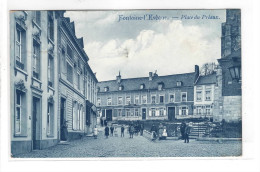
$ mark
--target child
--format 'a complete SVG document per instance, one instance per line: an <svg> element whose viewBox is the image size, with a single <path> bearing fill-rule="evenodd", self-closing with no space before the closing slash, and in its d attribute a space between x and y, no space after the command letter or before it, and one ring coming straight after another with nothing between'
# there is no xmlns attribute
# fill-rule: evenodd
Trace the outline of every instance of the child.
<svg viewBox="0 0 260 172"><path fill-rule="evenodd" d="M97 139L98 131L97 125L95 125L94 132L94 139Z"/></svg>

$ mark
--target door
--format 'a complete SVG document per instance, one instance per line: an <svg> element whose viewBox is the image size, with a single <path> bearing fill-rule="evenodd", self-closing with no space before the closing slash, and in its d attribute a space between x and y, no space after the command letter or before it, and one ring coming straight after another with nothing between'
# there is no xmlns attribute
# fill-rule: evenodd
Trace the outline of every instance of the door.
<svg viewBox="0 0 260 172"><path fill-rule="evenodd" d="M40 109L40 99L35 97L33 97L33 101L32 114L32 148L33 150L38 149L40 148L38 143L37 140L40 140L39 135L39 125L36 124L38 124L38 120L41 120L39 119Z"/></svg>
<svg viewBox="0 0 260 172"><path fill-rule="evenodd" d="M65 116L66 103L66 99L62 98L61 99L60 114L60 140L65 141L67 140L67 126Z"/></svg>
<svg viewBox="0 0 260 172"><path fill-rule="evenodd" d="M112 110L106 110L106 120L108 121L112 121Z"/></svg>
<svg viewBox="0 0 260 172"><path fill-rule="evenodd" d="M175 120L175 107L168 107L168 120L171 121Z"/></svg>
<svg viewBox="0 0 260 172"><path fill-rule="evenodd" d="M145 120L146 118L146 109L144 109L146 108L142 109L142 120Z"/></svg>

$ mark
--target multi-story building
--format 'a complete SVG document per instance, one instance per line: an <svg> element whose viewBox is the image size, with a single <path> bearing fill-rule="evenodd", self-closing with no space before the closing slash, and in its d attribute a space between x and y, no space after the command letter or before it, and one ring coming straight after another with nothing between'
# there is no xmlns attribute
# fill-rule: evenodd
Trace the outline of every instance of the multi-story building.
<svg viewBox="0 0 260 172"><path fill-rule="evenodd" d="M206 117L213 120L213 109L215 97L215 90L217 89L216 82L216 73L214 73L207 75L203 76L199 76L196 81L194 87L194 109L193 118L204 118Z"/></svg>
<svg viewBox="0 0 260 172"><path fill-rule="evenodd" d="M241 86L241 27L241 10L231 9L226 11L226 22L222 24L221 50L221 59L218 60L220 67L217 73L217 84L222 88L218 92L218 100L215 102L214 113L215 118L218 122L224 119L227 121L236 121L241 120L241 110L242 100L241 93L242 95Z"/></svg>
<svg viewBox="0 0 260 172"><path fill-rule="evenodd" d="M57 25L60 12L48 11L12 11L10 14L10 71L11 88L10 86L11 98L11 152L14 154L30 151L34 149L42 149L54 145L58 142L57 126L58 110L58 77L56 77L58 73L57 38Z"/></svg>
<svg viewBox="0 0 260 172"><path fill-rule="evenodd" d="M195 65L195 72L191 73L162 76L159 76L155 73L149 72L149 77L136 78L122 79L120 73L116 78L116 80L104 81L98 83L98 92L97 105L100 116L105 117L107 121L116 120L170 120L190 118L193 113L194 83L199 74L199 67Z"/></svg>
<svg viewBox="0 0 260 172"><path fill-rule="evenodd" d="M85 133L92 132L92 128L96 123L96 110L95 106L97 94L96 90L97 80L95 75L88 64L88 57L83 49L83 38L76 39L74 23L64 16L64 11L16 11L10 13L10 52L11 108L11 150L12 154L16 154L30 151L36 149L43 149L57 144L60 140L71 139L80 137ZM62 137L65 121L67 122L68 138Z"/></svg>
<svg viewBox="0 0 260 172"><path fill-rule="evenodd" d="M96 122L96 118L95 105L97 93L96 92L96 88L97 80L95 75L89 66L88 63L89 58L88 57L84 50L83 38L77 38L75 34L75 29L74 22L70 22L70 19L62 16L59 20L58 34L59 42L58 48L59 60L59 110L60 116L58 125L59 127L60 138L63 140L72 139L81 137L85 133L92 132L92 129ZM68 134L68 138L65 138L64 133L64 124L66 120Z"/></svg>

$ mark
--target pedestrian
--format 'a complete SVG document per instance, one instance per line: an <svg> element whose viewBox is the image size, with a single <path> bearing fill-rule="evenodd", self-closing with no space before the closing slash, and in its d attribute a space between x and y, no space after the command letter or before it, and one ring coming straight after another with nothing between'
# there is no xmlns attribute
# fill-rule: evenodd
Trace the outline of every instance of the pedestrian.
<svg viewBox="0 0 260 172"><path fill-rule="evenodd" d="M104 125L107 126L107 121L104 117L104 121L103 119L104 122Z"/></svg>
<svg viewBox="0 0 260 172"><path fill-rule="evenodd" d="M158 132L159 138L160 141L162 138L163 131L163 127L162 123L160 123Z"/></svg>
<svg viewBox="0 0 260 172"><path fill-rule="evenodd" d="M100 119L101 126L103 127L104 123L103 118L102 116Z"/></svg>
<svg viewBox="0 0 260 172"><path fill-rule="evenodd" d="M121 137L124 137L124 131L125 129L123 124L121 127Z"/></svg>
<svg viewBox="0 0 260 172"><path fill-rule="evenodd" d="M109 135L109 127L107 125L105 128L105 135L107 139Z"/></svg>
<svg viewBox="0 0 260 172"><path fill-rule="evenodd" d="M157 129L155 125L156 124L152 124L151 131L150 129L151 135L152 140L156 140L157 134Z"/></svg>
<svg viewBox="0 0 260 172"><path fill-rule="evenodd" d="M140 135L143 136L143 133L144 127L142 123L140 126Z"/></svg>
<svg viewBox="0 0 260 172"><path fill-rule="evenodd" d="M97 125L95 125L94 132L93 133L94 139L97 139L98 131Z"/></svg>
<svg viewBox="0 0 260 172"><path fill-rule="evenodd" d="M118 137L117 126L115 125L114 129L114 133L115 137Z"/></svg>
<svg viewBox="0 0 260 172"><path fill-rule="evenodd" d="M111 136L113 136L114 128L113 124L111 124L110 130Z"/></svg>
<svg viewBox="0 0 260 172"><path fill-rule="evenodd" d="M135 130L133 124L131 124L129 128L130 139L131 138L133 138L134 132Z"/></svg>
<svg viewBox="0 0 260 172"><path fill-rule="evenodd" d="M186 123L184 122L182 122L180 127L181 135L181 139L184 140L185 138L185 133Z"/></svg>
<svg viewBox="0 0 260 172"><path fill-rule="evenodd" d="M186 125L185 129L185 133L184 136L185 134L184 143L189 143L189 136L191 132L192 127L191 129L192 123L191 122L187 125Z"/></svg>

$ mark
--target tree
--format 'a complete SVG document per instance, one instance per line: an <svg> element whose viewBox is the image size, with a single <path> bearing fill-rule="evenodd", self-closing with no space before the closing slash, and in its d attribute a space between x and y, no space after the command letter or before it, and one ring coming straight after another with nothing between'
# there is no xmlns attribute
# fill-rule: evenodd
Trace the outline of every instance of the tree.
<svg viewBox="0 0 260 172"><path fill-rule="evenodd" d="M219 65L214 62L210 63L207 63L203 64L200 71L200 75L203 76L212 74L214 71L215 73L218 67L218 66Z"/></svg>

